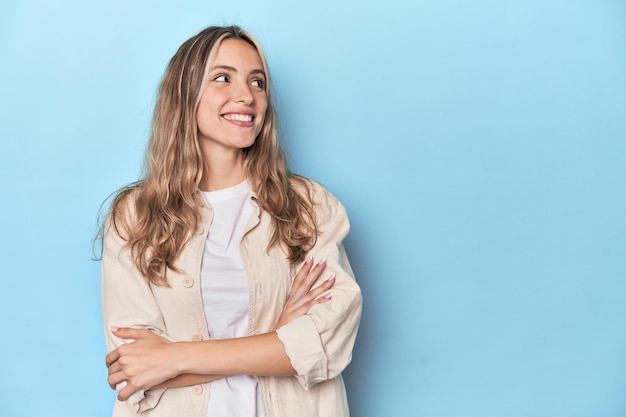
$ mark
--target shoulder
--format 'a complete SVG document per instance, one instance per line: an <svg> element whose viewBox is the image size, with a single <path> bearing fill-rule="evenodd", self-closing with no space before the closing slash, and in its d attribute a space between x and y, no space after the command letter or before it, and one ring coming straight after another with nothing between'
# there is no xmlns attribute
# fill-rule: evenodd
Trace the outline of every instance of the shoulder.
<svg viewBox="0 0 626 417"><path fill-rule="evenodd" d="M291 178L292 186L296 192L304 198L310 201L312 204L324 207L329 207L341 204L337 198L320 183L305 177L295 176Z"/></svg>
<svg viewBox="0 0 626 417"><path fill-rule="evenodd" d="M322 185L318 182L304 177L296 177L294 180L292 177L292 184L297 193L309 202L316 218L319 223L336 222L342 222L349 224L348 216L345 208L341 202L329 191Z"/></svg>
<svg viewBox="0 0 626 417"><path fill-rule="evenodd" d="M105 223L105 231L109 231L113 228L114 232L122 237L127 235L129 230L136 221L136 214L137 200L139 191L136 186L128 186L120 190L113 196Z"/></svg>

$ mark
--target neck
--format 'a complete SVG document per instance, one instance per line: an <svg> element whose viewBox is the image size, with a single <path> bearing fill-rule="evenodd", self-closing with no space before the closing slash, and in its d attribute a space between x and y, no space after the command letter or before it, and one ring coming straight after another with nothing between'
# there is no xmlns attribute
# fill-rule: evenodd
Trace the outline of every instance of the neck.
<svg viewBox="0 0 626 417"><path fill-rule="evenodd" d="M213 152L210 156L204 151L204 163L205 169L203 177L200 184L200 189L204 191L214 191L230 187L239 184L245 180L246 176L243 167L243 150L238 150L235 152L217 155Z"/></svg>

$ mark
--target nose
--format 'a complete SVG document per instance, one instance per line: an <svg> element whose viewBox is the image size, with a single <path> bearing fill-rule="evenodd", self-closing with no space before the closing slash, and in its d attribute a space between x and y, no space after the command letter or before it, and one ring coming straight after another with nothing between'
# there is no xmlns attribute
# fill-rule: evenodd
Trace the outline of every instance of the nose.
<svg viewBox="0 0 626 417"><path fill-rule="evenodd" d="M247 105L251 105L254 101L254 96L249 85L246 83L242 83L238 87L236 91L236 102L243 103Z"/></svg>

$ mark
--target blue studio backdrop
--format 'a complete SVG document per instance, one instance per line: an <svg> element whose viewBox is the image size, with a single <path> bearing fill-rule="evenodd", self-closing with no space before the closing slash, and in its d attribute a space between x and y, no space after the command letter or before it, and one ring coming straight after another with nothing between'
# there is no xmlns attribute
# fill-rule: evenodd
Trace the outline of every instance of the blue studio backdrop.
<svg viewBox="0 0 626 417"><path fill-rule="evenodd" d="M0 191L0 259L2 266L0 301L0 377L0 416L103 417L110 415L115 394L107 387L99 293L99 263L91 259L99 206L111 192L138 178L157 86L169 58L182 42L209 24L241 24L262 41L272 70L282 134L293 170L321 182L345 203L353 225L346 246L366 301L353 361L344 374L354 417L624 417L626 408L626 4L620 0L444 0L330 1L155 1L1 0L0 5Z"/></svg>

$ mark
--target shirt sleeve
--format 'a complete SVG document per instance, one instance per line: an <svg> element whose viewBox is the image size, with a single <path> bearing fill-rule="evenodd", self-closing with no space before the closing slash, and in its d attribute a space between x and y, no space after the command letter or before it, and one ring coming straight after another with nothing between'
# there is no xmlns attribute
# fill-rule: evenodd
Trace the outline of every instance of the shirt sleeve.
<svg viewBox="0 0 626 417"><path fill-rule="evenodd" d="M101 287L101 297L105 337L107 352L112 351L127 341L115 337L110 331L110 327L129 327L141 329L148 329L169 340L173 340L165 332L164 322L157 303L152 293L149 283L135 268L130 255L130 250L125 247L125 242L119 235L109 220L105 226L102 254ZM166 389L151 389L138 391L125 402L137 413L151 409L156 406ZM117 390L123 389L123 383L117 385Z"/></svg>
<svg viewBox="0 0 626 417"><path fill-rule="evenodd" d="M279 328L277 333L293 366L297 373L296 377L304 388L308 389L317 383L331 379L339 375L351 361L353 348L361 316L362 300L360 289L355 279L343 246L343 241L349 230L349 223L345 209L333 196L324 191L316 213L320 234L314 247L310 253L317 261L325 257L327 266L320 280L325 280L331 272L336 274L336 280L331 290L332 300L316 305L306 314Z"/></svg>

